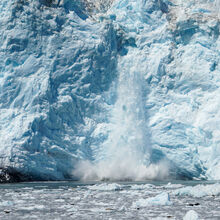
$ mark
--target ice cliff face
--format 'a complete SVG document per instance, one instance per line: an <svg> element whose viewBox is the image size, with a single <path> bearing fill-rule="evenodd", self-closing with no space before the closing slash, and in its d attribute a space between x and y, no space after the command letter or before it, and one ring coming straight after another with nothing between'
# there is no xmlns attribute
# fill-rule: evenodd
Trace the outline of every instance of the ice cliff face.
<svg viewBox="0 0 220 220"><path fill-rule="evenodd" d="M0 163L2 180L47 179L65 179L69 178L100 179L139 179L171 177L180 178L197 178L220 179L220 109L219 97L220 93L220 71L219 60L220 56L219 23L219 1L141 0L88 1L58 0L54 1L42 0L37 1L3 0L0 4L0 132Z"/></svg>

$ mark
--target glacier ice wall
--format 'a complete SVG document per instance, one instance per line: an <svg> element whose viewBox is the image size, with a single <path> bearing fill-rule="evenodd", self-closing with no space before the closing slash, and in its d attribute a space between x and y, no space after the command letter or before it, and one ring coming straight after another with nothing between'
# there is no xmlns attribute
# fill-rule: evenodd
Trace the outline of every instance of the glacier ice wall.
<svg viewBox="0 0 220 220"><path fill-rule="evenodd" d="M12 3L3 0L0 11L4 12L5 16L1 18L1 75L0 99L1 107L1 167L24 174L30 178L47 179L59 179L68 178L74 166L74 162L79 158L91 158L90 141L90 134L96 122L103 119L92 120L94 114L99 114L103 107L103 94L109 87L115 76L116 60L116 35L111 23L100 24L96 22L85 20L80 12L75 13L69 5L62 5L58 7L48 7L36 1L29 2L23 1Z"/></svg>
<svg viewBox="0 0 220 220"><path fill-rule="evenodd" d="M220 158L219 137L220 96L219 82L220 76L219 57L220 53L219 28L219 0L211 1L196 0L192 1L170 0L119 0L79 1L67 0L11 1L2 0L0 4L0 43L0 158L1 178L28 180L50 180L76 178L127 178L132 179L163 178L167 170L162 170L166 163L171 178L198 178L219 179Z"/></svg>

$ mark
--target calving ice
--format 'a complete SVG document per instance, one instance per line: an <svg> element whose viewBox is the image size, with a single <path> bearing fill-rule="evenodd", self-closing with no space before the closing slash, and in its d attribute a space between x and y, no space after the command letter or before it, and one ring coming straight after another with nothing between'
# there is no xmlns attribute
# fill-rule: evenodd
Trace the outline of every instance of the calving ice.
<svg viewBox="0 0 220 220"><path fill-rule="evenodd" d="M204 179L219 179L220 157L220 117L219 84L220 78L219 53L220 49L219 30L219 0L211 1L196 0L192 1L170 0L105 0L89 1L83 0L76 2L72 0L54 1L41 0L33 1L9 1L3 0L0 4L0 43L0 164L2 181L33 180L56 180L71 179L98 180L102 179L119 180L123 179L138 180L171 178Z"/></svg>

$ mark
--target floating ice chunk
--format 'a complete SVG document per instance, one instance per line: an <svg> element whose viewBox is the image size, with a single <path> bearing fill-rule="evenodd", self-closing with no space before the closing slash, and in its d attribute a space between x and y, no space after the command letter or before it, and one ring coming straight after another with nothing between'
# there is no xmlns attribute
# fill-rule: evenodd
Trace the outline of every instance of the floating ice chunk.
<svg viewBox="0 0 220 220"><path fill-rule="evenodd" d="M146 199L140 199L132 204L133 209L134 208L138 208L145 207L153 205L170 205L173 203L170 201L170 197L168 193L164 192L160 194L154 197L153 197Z"/></svg>
<svg viewBox="0 0 220 220"><path fill-rule="evenodd" d="M0 206L13 206L15 204L11 201L2 201L4 202L0 202Z"/></svg>
<svg viewBox="0 0 220 220"><path fill-rule="evenodd" d="M201 198L199 197L210 196L214 195L215 196L220 194L220 184L212 184L210 185L197 185L193 187L191 186L185 187L178 189L174 190L172 193L175 195L184 196L186 195Z"/></svg>
<svg viewBox="0 0 220 220"><path fill-rule="evenodd" d="M87 188L93 190L108 191L114 191L121 190L122 188L122 186L116 183L106 184L108 183L105 183L101 184L97 184L92 186L88 186Z"/></svg>
<svg viewBox="0 0 220 220"><path fill-rule="evenodd" d="M199 218L198 213L193 210L191 210L186 213L186 214L183 218L183 220L198 220Z"/></svg>
<svg viewBox="0 0 220 220"><path fill-rule="evenodd" d="M173 184L169 182L166 186L166 188L180 188L184 186L181 184Z"/></svg>
<svg viewBox="0 0 220 220"><path fill-rule="evenodd" d="M127 211L126 205L125 207L124 205L118 209L120 210L118 211Z"/></svg>
<svg viewBox="0 0 220 220"><path fill-rule="evenodd" d="M68 208L67 212L77 212L79 210L77 208L73 207L69 209Z"/></svg>
<svg viewBox="0 0 220 220"><path fill-rule="evenodd" d="M34 205L30 206L22 207L22 210L32 211L33 210L40 210L45 209L45 206L43 205Z"/></svg>
<svg viewBox="0 0 220 220"><path fill-rule="evenodd" d="M133 190L142 190L146 189L153 188L153 185L149 184L143 184L139 185L135 184L136 185L132 185L131 188Z"/></svg>

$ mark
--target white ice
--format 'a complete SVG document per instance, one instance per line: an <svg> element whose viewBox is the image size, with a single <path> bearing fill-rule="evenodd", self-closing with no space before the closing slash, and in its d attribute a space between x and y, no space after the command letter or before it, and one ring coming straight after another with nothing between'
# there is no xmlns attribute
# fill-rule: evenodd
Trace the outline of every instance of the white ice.
<svg viewBox="0 0 220 220"><path fill-rule="evenodd" d="M143 198L138 200L134 202L133 201L132 207L135 208L141 208L149 206L162 205L172 205L172 202L170 201L170 197L168 193L166 192L164 192L154 197L147 198L145 199Z"/></svg>
<svg viewBox="0 0 220 220"><path fill-rule="evenodd" d="M189 210L183 218L183 220L199 220L199 217L197 212L193 210L190 210L190 212Z"/></svg>
<svg viewBox="0 0 220 220"><path fill-rule="evenodd" d="M188 195L186 196L191 196L199 198L206 196L218 196L220 193L220 184L214 184L200 185L201 184L194 186L189 186L174 190L172 193L173 194L177 196L183 196Z"/></svg>

